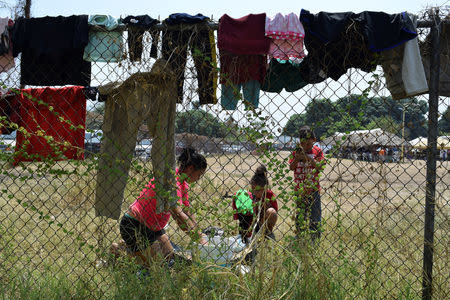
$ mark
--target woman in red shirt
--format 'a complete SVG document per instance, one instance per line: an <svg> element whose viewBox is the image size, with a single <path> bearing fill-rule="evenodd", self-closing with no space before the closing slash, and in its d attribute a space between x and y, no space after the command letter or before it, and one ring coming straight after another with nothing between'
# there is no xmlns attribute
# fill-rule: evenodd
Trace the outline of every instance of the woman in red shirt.
<svg viewBox="0 0 450 300"><path fill-rule="evenodd" d="M139 197L131 204L128 210L121 219L120 226L120 233L127 246L127 248L132 255L141 258L146 266L148 263L142 252L156 241L160 243L159 248L166 259L172 258L173 254L173 249L168 236L165 232L164 228L172 216L182 230L188 232L194 238L200 238L200 243L206 244L204 237L199 229L194 216L186 208L190 206L188 195L189 184L197 181L205 172L207 165L205 157L190 148L185 148L178 158L179 168L177 171L177 196L179 199L179 204L161 213L156 213L156 194L154 180L153 178L141 192ZM149 248L153 258L157 253L155 249Z"/></svg>
<svg viewBox="0 0 450 300"><path fill-rule="evenodd" d="M255 232L259 231L261 227L265 226L265 235L270 238L275 239L273 232L274 227L276 224L278 216L277 214L278 206L274 193L268 188L269 182L267 176L267 168L263 165L259 165L250 181L251 192L247 192L249 197L252 199L253 210L249 212L242 212L236 205L236 197L233 197L232 207L236 210L234 217L235 220L239 220L239 232L244 242L247 243L252 234L252 230L251 228L252 224L256 223Z"/></svg>

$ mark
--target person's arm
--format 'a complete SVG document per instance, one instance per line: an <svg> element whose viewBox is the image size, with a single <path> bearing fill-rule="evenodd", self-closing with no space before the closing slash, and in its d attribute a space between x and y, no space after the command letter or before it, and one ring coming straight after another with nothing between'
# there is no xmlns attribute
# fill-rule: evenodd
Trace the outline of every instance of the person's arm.
<svg viewBox="0 0 450 300"><path fill-rule="evenodd" d="M293 171L296 169L297 165L301 160L300 159L301 154L299 152L301 151L294 151L292 154L293 157L289 160L289 168L292 172Z"/></svg>
<svg viewBox="0 0 450 300"><path fill-rule="evenodd" d="M301 147L302 146L298 146L296 150L292 153L293 157L289 162L289 167L292 171L296 169L297 165L299 162L308 163L312 164L315 168L315 163L314 159L311 159Z"/></svg>
<svg viewBox="0 0 450 300"><path fill-rule="evenodd" d="M176 222L182 230L189 233L194 237L199 237L200 239L199 243L203 244L206 244L207 242L205 239L203 234L199 229L194 217L191 214L184 211L182 209L178 204L176 207L170 209L170 212L172 216L175 220Z"/></svg>
<svg viewBox="0 0 450 300"><path fill-rule="evenodd" d="M315 158L309 158L311 157L307 156L308 161L316 170L316 172L319 172L323 170L324 169L325 161L324 155L322 150L320 148L317 153L314 157Z"/></svg>
<svg viewBox="0 0 450 300"><path fill-rule="evenodd" d="M196 221L195 215L190 212L190 211L186 209L186 206L182 206L183 208L182 207L182 212L190 219L196 228L198 228L198 225ZM201 235L203 236L204 234L202 233Z"/></svg>

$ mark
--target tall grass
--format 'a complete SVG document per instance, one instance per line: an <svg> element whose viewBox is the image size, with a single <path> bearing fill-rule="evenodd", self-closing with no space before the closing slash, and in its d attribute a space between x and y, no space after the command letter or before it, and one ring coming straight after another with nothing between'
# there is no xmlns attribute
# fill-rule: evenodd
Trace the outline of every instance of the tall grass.
<svg viewBox="0 0 450 300"><path fill-rule="evenodd" d="M69 260L64 267L59 267L51 262L43 263L38 270L30 265L11 269L3 275L0 286L0 294L7 299L191 299L370 299L388 298L397 299L415 299L419 296L412 293L412 283L405 279L400 280L393 284L384 285L376 278L383 272L383 265L378 264L377 250L370 248L366 248L362 257L363 265L351 258L352 254L343 249L337 257L329 257L321 245L311 246L308 238L295 241L286 247L270 242L264 243L260 249L260 253L249 273L243 275L231 268L219 267L198 262L191 266L176 266L172 270L159 263L153 264L147 276L139 276L136 264L126 259L119 260L115 265L97 269L88 266L88 260ZM73 268L77 264L83 264L87 271L73 276Z"/></svg>

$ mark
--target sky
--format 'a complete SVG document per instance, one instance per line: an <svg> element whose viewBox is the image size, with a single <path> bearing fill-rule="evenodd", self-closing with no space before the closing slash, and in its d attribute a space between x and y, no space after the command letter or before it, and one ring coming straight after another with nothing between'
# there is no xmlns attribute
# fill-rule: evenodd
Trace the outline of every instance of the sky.
<svg viewBox="0 0 450 300"><path fill-rule="evenodd" d="M108 0L62 0L58 1L52 0L32 0L31 17L55 16L60 15L66 16L84 14L106 14L116 17L147 14L154 18L164 19L172 13L186 13L194 15L198 13L211 17L215 22L225 13L236 19L251 13L265 13L269 16L273 16L277 13L287 14L293 12L298 14L303 7L313 13L317 13L321 11L332 12L352 11L357 13L365 10L376 11L383 11L387 13L398 13L404 11L419 14L431 6L439 6L450 5L450 1L442 0L378 0L374 1L362 0L343 0L299 1L297 5L278 5L276 1L260 0L193 1L183 0L149 0L145 1L133 0L118 1ZM310 99L315 96L322 97L340 97L347 94L348 79L341 77L340 83L310 85L298 93L264 94L260 100L262 114L269 117L276 125L272 128L277 131L284 126L291 115L295 113L301 113ZM245 116L241 111L237 111L228 113L221 111L219 104L205 109L225 120L231 116L236 120L245 120ZM351 79L353 83L371 80L366 77L361 81L365 75L358 72L354 72ZM364 82L353 86L352 94L364 88ZM450 104L447 97L440 106L441 112ZM104 66L103 71L114 70L114 66ZM8 12L0 9L1 16L7 16ZM0 1L0 3L14 3L15 1Z"/></svg>
<svg viewBox="0 0 450 300"><path fill-rule="evenodd" d="M406 10L412 12L416 13L431 5L437 5L442 6L449 2L444 0L437 1L415 0L378 0L374 1L362 0L348 0L339 1L335 0L307 1L298 1L299 5L278 5L277 1L259 0L236 0L216 1L212 0L206 1L172 0L145 1L131 0L122 1L104 0L62 0L58 1L52 0L32 0L32 16L37 17L62 15L66 16L74 14L108 14L113 16L147 14L155 18L159 16L163 19L172 13L178 13L180 12L192 14L202 13L203 15L212 16L217 20L222 14L226 13L235 18L239 17L252 13L260 13L264 12L272 16L278 12L286 14L292 12L299 13L301 8L307 9L314 13L321 11L333 12L344 11L350 11L357 12L366 10L377 11L382 11L390 13L398 13Z"/></svg>

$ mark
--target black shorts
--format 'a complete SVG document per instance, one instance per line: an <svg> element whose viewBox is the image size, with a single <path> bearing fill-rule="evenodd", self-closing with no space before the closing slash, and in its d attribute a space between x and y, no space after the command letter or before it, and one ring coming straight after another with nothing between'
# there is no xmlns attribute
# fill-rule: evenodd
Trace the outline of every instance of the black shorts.
<svg viewBox="0 0 450 300"><path fill-rule="evenodd" d="M133 252L133 253L144 250L148 247L154 242L161 236L166 233L164 229L157 231L152 231L146 226L141 223L137 220L127 215L124 215L121 220L120 225L120 233L123 239L127 245L129 250Z"/></svg>
<svg viewBox="0 0 450 300"><path fill-rule="evenodd" d="M239 233L240 233L242 237L250 237L251 235L251 230L250 226L252 225L253 219L253 215L245 215L238 213L239 229Z"/></svg>

